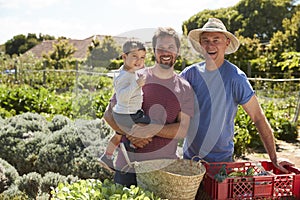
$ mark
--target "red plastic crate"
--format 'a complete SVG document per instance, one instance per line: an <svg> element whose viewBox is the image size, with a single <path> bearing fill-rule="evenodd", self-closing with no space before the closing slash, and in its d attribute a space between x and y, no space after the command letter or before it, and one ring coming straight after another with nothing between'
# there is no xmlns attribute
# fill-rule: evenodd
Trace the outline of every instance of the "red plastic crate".
<svg viewBox="0 0 300 200"><path fill-rule="evenodd" d="M228 199L300 199L300 169L292 166L286 166L290 173L285 174L273 166L272 162L264 161L259 161L266 171L270 171L274 172L271 174L260 176L257 175L261 170L257 164L258 163L246 162L230 162L208 163L205 164L206 168L206 173L203 180L204 191L213 199L223 200ZM239 171L246 172L248 168L253 167L255 171L255 176L234 177L230 177L226 178L223 182L217 182L214 177L219 171L223 165L226 165L226 169L228 174L234 171Z"/></svg>

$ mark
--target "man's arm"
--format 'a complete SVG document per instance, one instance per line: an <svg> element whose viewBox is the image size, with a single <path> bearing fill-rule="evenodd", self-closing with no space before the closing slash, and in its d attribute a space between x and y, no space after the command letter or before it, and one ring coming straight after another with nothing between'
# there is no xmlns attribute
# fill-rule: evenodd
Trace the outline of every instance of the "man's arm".
<svg viewBox="0 0 300 200"><path fill-rule="evenodd" d="M113 117L113 113L112 115L113 110L112 109L115 104L114 102L110 102L106 109L106 110L103 117L104 119L112 129L116 131L117 133L122 134L127 136L127 134L118 126ZM141 148L143 147L151 141L151 138L134 138L134 145ZM130 137L129 138L130 140Z"/></svg>
<svg viewBox="0 0 300 200"><path fill-rule="evenodd" d="M166 125L161 129L162 130L155 135L165 138L169 138L171 139L173 138L180 139L186 137L187 132L189 127L190 121L190 116L182 112L180 112L178 117L178 121L175 123Z"/></svg>
<svg viewBox="0 0 300 200"><path fill-rule="evenodd" d="M258 101L256 96L255 95L251 97L251 98L246 104L242 105L243 108L247 113L250 117L254 123L260 135L260 137L268 154L270 159L274 165L274 166L278 168L282 171L287 173L288 172L282 165L278 163L275 144L275 140L272 129L264 114L262 109Z"/></svg>
<svg viewBox="0 0 300 200"><path fill-rule="evenodd" d="M176 138L176 139L183 138L186 136L189 126L190 120L190 116L182 112L180 112L177 119L177 122L170 124L163 125L155 124L142 125L140 124L134 126L131 131L131 135L140 138L144 138L156 136L167 138L171 139Z"/></svg>
<svg viewBox="0 0 300 200"><path fill-rule="evenodd" d="M110 102L106 109L103 117L106 122L107 122L110 127L118 133L121 134L125 134L122 129L118 126L113 117L112 110L112 109L115 104L114 102Z"/></svg>

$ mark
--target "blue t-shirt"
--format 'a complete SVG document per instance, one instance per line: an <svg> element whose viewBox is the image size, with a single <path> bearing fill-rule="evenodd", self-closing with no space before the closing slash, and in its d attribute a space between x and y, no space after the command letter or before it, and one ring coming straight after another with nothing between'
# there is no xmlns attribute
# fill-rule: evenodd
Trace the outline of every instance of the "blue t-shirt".
<svg viewBox="0 0 300 200"><path fill-rule="evenodd" d="M247 103L254 94L254 91L244 72L239 69L238 67L226 60L219 69L212 71L207 71L205 67L205 62L197 63L183 70L181 74L191 85L195 93L195 114L191 121L189 130L183 145L184 157L190 159L194 156L198 156L209 162L220 162L225 160L233 155L234 147L233 136L234 138L234 118L235 118L238 106Z"/></svg>

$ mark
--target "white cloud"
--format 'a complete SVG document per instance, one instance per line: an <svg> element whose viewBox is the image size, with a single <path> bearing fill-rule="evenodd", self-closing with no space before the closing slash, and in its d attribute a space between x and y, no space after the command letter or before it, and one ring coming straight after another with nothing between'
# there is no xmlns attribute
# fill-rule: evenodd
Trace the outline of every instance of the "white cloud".
<svg viewBox="0 0 300 200"><path fill-rule="evenodd" d="M56 36L64 36L76 39L82 39L90 36L94 34L117 35L132 30L146 28L156 28L160 26L171 26L181 33L181 28L182 22L188 19L193 15L205 9L212 9L231 6L237 3L240 0L202 0L198 1L192 0L185 0L181 1L171 0L111 0L107 1L103 0L91 0L87 1L75 0L0 0L0 24L1 30L6 30L0 32L0 44L2 44L16 35L21 34L27 35L27 33L46 34Z"/></svg>
<svg viewBox="0 0 300 200"><path fill-rule="evenodd" d="M61 3L66 0L0 0L0 7L4 8L15 9L36 9L45 8L52 5L59 3Z"/></svg>
<svg viewBox="0 0 300 200"><path fill-rule="evenodd" d="M213 9L220 8L220 6L225 7L231 6L235 4L238 0L214 0L216 1L208 0L198 0L200 1L190 0L177 1L171 0L135 0L136 6L137 4L137 9L143 10L144 12L149 13L154 13L165 14L163 13L172 14L177 14L187 16L191 16L205 9Z"/></svg>
<svg viewBox="0 0 300 200"><path fill-rule="evenodd" d="M21 7L19 5L19 0L8 0L10 1L4 0L0 0L0 6L1 8L12 9Z"/></svg>
<svg viewBox="0 0 300 200"><path fill-rule="evenodd" d="M5 18L0 18L0 23L3 30L8 30L4 33L2 32L0 38L9 38L4 41L1 41L2 43L7 41L7 40L12 38L13 36L21 34L26 35L30 33L40 34L40 33L44 34L48 34L57 37L61 36L70 37L74 39L84 39L94 34L99 34L99 29L102 26L92 27L88 24L84 25L85 24L78 25L78 20L71 20L63 21L58 19L52 18L44 18L38 19L34 21L24 21L17 17L9 17ZM105 28L101 31L104 32Z"/></svg>

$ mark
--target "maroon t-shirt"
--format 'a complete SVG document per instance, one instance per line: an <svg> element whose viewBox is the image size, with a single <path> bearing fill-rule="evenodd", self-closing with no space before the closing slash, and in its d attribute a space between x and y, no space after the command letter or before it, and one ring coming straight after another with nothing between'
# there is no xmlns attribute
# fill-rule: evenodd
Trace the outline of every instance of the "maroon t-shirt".
<svg viewBox="0 0 300 200"><path fill-rule="evenodd" d="M143 102L142 107L146 115L147 115L151 118L152 122L162 124L168 124L177 122L178 113L182 112L192 117L194 113L194 96L191 87L187 81L181 77L176 74L172 78L166 79L160 79L153 74L151 68L146 68L143 72L146 76L146 83L143 87ZM176 153L178 143L178 139L170 139L154 136L151 142L144 147L136 149L134 155L130 155L131 162L134 161L139 161L152 159L167 158L177 158ZM124 161L120 151L119 152L117 160L117 165L122 166L124 165ZM125 136L123 136L123 140L127 140Z"/></svg>

